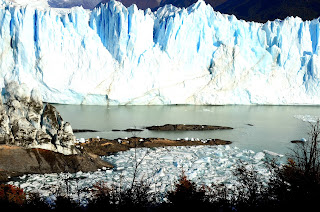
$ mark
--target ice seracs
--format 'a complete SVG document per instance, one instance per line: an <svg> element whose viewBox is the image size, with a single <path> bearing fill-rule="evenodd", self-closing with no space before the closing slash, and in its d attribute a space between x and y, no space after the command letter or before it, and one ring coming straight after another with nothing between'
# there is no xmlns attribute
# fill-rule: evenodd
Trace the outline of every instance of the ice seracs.
<svg viewBox="0 0 320 212"><path fill-rule="evenodd" d="M73 104L122 104L150 105L160 104L320 104L320 61L319 52L320 26L319 19L304 21L297 17L289 17L284 20L270 21L264 24L238 20L235 16L225 15L215 11L202 0L185 9L178 8L168 5L154 12L140 10L134 5L128 8L124 7L121 3L113 0L90 11L80 7L72 8L69 12L61 13L55 9L43 7L23 6L24 0L16 0L22 6L15 6L5 0L0 7L0 79L16 80L34 87L38 87L45 102ZM0 80L0 87L4 87L4 81Z"/></svg>

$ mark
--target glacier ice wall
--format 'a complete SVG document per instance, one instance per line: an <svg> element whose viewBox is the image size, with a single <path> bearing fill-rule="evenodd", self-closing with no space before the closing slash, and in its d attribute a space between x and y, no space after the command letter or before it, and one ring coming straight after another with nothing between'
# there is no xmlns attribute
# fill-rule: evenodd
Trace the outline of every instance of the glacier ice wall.
<svg viewBox="0 0 320 212"><path fill-rule="evenodd" d="M320 28L319 19L304 22L299 18L288 17L284 20L271 21L264 24L237 20L235 16L224 15L215 11L201 0L188 8L178 8L168 5L154 12L140 10L134 5L128 8L124 7L120 2L114 1L89 11L79 7L73 8L66 13L52 9L41 9L28 6L24 7L11 6L5 3L0 4L0 87L4 87L4 82L13 80L26 83L31 87L37 87L41 90L44 101L48 102L72 104L227 104L320 104L320 59L319 52Z"/></svg>

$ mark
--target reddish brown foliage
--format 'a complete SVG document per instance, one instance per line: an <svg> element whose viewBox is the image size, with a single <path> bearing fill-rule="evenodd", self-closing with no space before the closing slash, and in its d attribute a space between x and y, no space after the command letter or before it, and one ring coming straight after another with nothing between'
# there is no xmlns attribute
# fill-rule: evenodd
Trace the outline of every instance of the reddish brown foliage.
<svg viewBox="0 0 320 212"><path fill-rule="evenodd" d="M182 207L186 208L190 208L189 209L196 205L200 205L203 204L205 195L205 190L202 188L198 188L196 184L188 179L184 172L182 172L182 174L180 178L176 184L175 187L174 191L169 192L167 196L168 199L171 203L173 207L176 207L180 208Z"/></svg>
<svg viewBox="0 0 320 212"><path fill-rule="evenodd" d="M20 188L12 185L2 184L0 186L0 200L3 201L7 201L7 202L16 204L21 205L25 202L26 198L26 196L23 190L23 189Z"/></svg>
<svg viewBox="0 0 320 212"><path fill-rule="evenodd" d="M191 181L187 179L187 176L183 173L180 179L179 178L179 182L176 185L176 192L183 191L192 191L196 189L195 184L191 182Z"/></svg>
<svg viewBox="0 0 320 212"><path fill-rule="evenodd" d="M112 190L111 189L107 184L106 182L101 181L99 182L98 182L93 185L92 192L95 198L102 197L100 196L105 196L109 195Z"/></svg>

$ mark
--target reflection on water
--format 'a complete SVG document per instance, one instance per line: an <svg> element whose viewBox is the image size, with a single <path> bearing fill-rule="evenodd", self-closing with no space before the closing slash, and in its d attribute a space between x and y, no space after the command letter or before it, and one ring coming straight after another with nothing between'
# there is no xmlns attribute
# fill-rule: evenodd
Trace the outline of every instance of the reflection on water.
<svg viewBox="0 0 320 212"><path fill-rule="evenodd" d="M218 138L233 141L232 146L236 146L240 148L250 149L255 151L268 150L284 154L294 146L289 141L308 137L309 124L294 117L296 115L303 115L320 116L320 106L193 106L189 105L177 106L95 106L73 105L55 105L65 121L69 121L74 129L88 129L101 131L92 133L76 133L77 138L86 138L99 136L105 138L121 138L134 136L147 137L161 137L173 139L182 138ZM123 130L129 128L136 128L140 129L148 126L164 124L199 124L216 125L233 127L233 130L210 131L168 132L153 132L146 130L142 132L112 132L113 128Z"/></svg>

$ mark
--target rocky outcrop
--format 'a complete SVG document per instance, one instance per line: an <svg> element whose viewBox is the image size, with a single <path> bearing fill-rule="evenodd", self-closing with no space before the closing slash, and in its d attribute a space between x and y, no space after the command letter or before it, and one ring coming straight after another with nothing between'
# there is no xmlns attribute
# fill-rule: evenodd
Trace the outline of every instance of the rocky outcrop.
<svg viewBox="0 0 320 212"><path fill-rule="evenodd" d="M5 83L4 103L0 99L0 144L5 144L19 146L27 148L39 148L53 151L61 153L65 155L77 154L78 152L74 146L75 138L71 126L68 122L64 122L60 114L55 107L49 104L43 104L40 92L36 89L31 90L24 84L19 85L15 82Z"/></svg>
<svg viewBox="0 0 320 212"><path fill-rule="evenodd" d="M11 177L19 176L25 174L36 174L64 172L93 171L103 167L112 168L112 165L100 159L100 157L92 153L78 150L75 145L75 137L71 125L63 120L60 114L54 106L50 104L43 104L40 92L35 89L30 91L24 83L20 85L15 82L11 82L5 84L4 102L0 95L0 182L5 182Z"/></svg>
<svg viewBox="0 0 320 212"><path fill-rule="evenodd" d="M230 130L234 128L224 126L220 126L204 125L195 125L177 124L166 124L162 126L154 126L146 127L146 129L154 131L196 131L213 130Z"/></svg>
<svg viewBox="0 0 320 212"><path fill-rule="evenodd" d="M3 106L1 97L0 100L0 144L5 144L7 142L11 143L11 141L13 138L10 133L9 124L9 119L7 115L6 110Z"/></svg>

